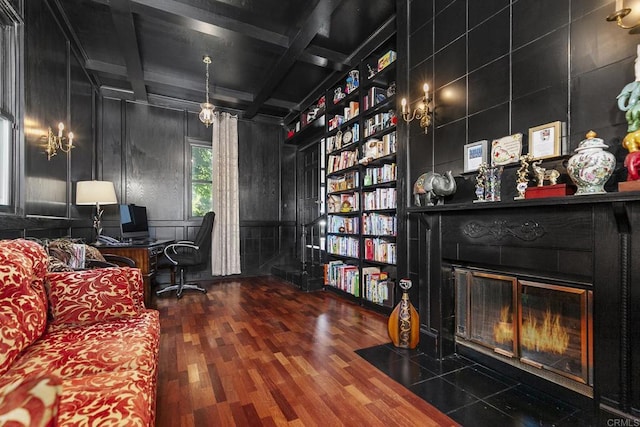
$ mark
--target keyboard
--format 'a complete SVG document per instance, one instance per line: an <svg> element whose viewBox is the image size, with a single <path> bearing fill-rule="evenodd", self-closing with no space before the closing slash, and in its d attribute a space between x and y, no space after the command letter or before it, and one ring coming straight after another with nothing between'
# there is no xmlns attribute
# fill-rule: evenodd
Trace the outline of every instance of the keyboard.
<svg viewBox="0 0 640 427"><path fill-rule="evenodd" d="M134 240L130 243L133 245L143 245L155 243L157 240L158 239L150 238L148 239Z"/></svg>

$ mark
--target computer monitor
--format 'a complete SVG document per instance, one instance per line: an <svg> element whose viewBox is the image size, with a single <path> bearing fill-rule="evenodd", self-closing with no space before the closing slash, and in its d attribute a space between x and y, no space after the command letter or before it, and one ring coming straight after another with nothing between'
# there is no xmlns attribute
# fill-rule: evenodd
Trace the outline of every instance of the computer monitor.
<svg viewBox="0 0 640 427"><path fill-rule="evenodd" d="M132 204L122 204L120 207L120 221L121 235L122 239L145 239L149 237L149 233L146 209L146 207Z"/></svg>

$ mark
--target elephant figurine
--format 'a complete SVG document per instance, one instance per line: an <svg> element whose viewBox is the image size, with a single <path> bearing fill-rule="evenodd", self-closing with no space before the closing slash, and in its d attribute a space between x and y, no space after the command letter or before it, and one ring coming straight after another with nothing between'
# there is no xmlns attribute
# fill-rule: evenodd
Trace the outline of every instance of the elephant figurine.
<svg viewBox="0 0 640 427"><path fill-rule="evenodd" d="M432 206L435 204L442 204L443 200L442 198L455 193L456 189L456 183L451 171L447 171L444 176L438 173L432 172L428 172L421 175L416 181L413 188L414 199L416 206L422 206L424 197L424 206Z"/></svg>

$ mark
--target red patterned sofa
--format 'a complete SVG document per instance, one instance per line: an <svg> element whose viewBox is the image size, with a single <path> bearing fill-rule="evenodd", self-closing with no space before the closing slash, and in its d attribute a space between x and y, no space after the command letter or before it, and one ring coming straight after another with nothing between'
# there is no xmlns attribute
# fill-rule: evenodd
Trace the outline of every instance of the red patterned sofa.
<svg viewBox="0 0 640 427"><path fill-rule="evenodd" d="M0 241L0 425L15 426L104 426L149 426L154 424L158 351L159 347L159 312L144 308L140 270L131 268L109 268L71 272L47 272L48 257L42 247L34 242L19 239Z"/></svg>

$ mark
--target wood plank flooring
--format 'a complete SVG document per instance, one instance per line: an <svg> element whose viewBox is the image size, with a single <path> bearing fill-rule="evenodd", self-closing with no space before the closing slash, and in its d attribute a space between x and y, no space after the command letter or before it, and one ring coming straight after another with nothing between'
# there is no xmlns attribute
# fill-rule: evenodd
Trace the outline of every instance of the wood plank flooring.
<svg viewBox="0 0 640 427"><path fill-rule="evenodd" d="M207 285L208 294L186 291L181 301L170 295L153 298L152 306L160 311L161 333L156 426L396 426L448 426L456 423L358 356L354 350L389 342L386 330L386 317L347 302L327 291L304 293L277 278L263 277L221 281Z"/></svg>

